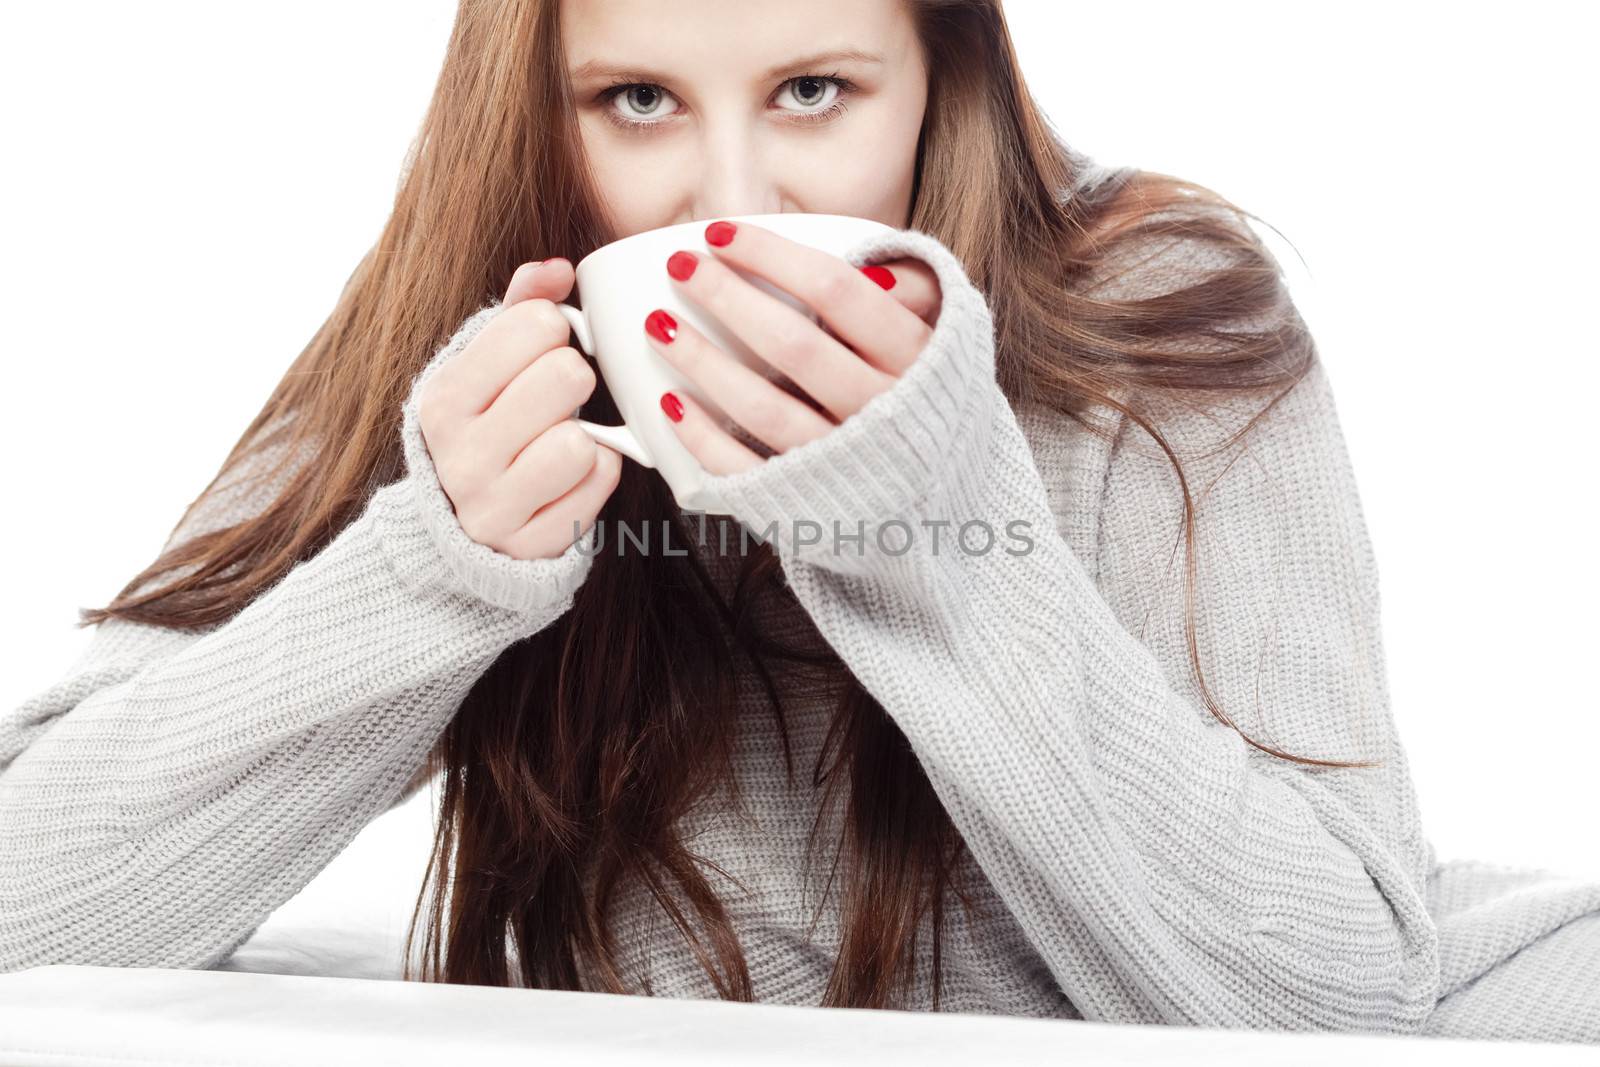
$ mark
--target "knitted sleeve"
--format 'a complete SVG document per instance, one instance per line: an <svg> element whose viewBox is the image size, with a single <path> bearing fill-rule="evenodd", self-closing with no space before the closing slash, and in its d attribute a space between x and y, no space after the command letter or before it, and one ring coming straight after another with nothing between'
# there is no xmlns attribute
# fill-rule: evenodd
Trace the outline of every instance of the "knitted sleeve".
<svg viewBox="0 0 1600 1067"><path fill-rule="evenodd" d="M361 829L397 797L473 684L508 646L549 624L567 609L591 562L592 531L556 559L518 560L469 539L438 482L416 421L417 389L438 367L461 351L499 308L490 304L470 316L416 377L401 416L405 476L377 490L347 528L221 625L197 634L118 620L104 622L68 675L0 717L0 971L57 963L204 969L226 958L272 911L311 880ZM239 519L264 506L267 487L243 493L232 478L174 534L174 541Z"/></svg>
<svg viewBox="0 0 1600 1067"><path fill-rule="evenodd" d="M959 261L930 234L903 230L862 244L848 259L858 265L911 255L936 269L944 300L930 343L900 379L825 436L713 482L742 523L774 542L794 592L825 637L902 730L975 859L1073 1004L1090 1020L1230 1027L1414 1032L1433 1006L1438 980L1437 934L1424 905L1425 858L1411 782L1387 702L1374 564L1328 382L1319 366L1258 423L1245 456L1222 452L1185 468L1203 512L1195 610L1211 695L1250 736L1301 757L1386 760L1378 769L1331 769L1288 762L1258 750L1211 714L1189 675L1183 620L1177 486L1164 454L1126 426L1110 448L1084 447L1070 477L1083 493L1048 486L995 376L992 317ZM1181 451L1215 444L1235 428L1226 403L1210 413L1177 405L1163 428ZM1052 498L1076 496L1092 514L1054 515ZM1089 522L1088 552L1075 550L1061 529Z"/></svg>

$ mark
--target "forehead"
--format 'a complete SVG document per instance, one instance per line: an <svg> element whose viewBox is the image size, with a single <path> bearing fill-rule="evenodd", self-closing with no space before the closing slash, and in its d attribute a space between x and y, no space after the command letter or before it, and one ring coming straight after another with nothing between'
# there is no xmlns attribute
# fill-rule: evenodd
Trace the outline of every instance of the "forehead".
<svg viewBox="0 0 1600 1067"><path fill-rule="evenodd" d="M799 60L822 53L861 53L828 60L834 67L860 69L870 54L890 58L914 42L914 28L904 0L686 0L561 0L561 33L569 75L578 83L611 80L622 73L653 73L667 80L719 80L755 84L776 76Z"/></svg>

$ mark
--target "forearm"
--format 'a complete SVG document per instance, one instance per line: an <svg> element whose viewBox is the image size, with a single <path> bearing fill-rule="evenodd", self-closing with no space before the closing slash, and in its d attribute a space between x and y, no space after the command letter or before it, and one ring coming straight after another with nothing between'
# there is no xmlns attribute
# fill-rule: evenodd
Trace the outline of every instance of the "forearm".
<svg viewBox="0 0 1600 1067"><path fill-rule="evenodd" d="M1102 580L1165 624L1165 601L1144 600L1174 555L1182 523L1168 507L1179 491L1156 478L1166 457L1143 461L1132 444L1070 473L1110 516L1082 537L1103 550L1095 578L1061 534L1032 450L995 378L993 325L986 304L950 251L926 234L905 231L873 243L875 254L919 256L937 272L944 303L929 344L895 384L824 436L710 484L754 532L773 531L794 593L833 648L907 736L958 830L1069 996L1087 1017L1117 1021L1412 1031L1431 1008L1438 978L1437 944L1411 854L1417 819L1383 690L1374 570L1326 382L1314 373L1258 423L1257 455L1189 465L1227 551L1197 590L1207 631L1230 650L1228 682L1249 683L1239 667L1251 668L1314 756L1343 749L1355 723L1377 728L1379 769L1305 768L1259 752L1178 685L1181 658L1163 660L1133 634L1102 593ZM1173 438L1212 443L1213 416L1176 397ZM1265 618L1282 629L1283 653L1261 664L1256 627ZM954 538L969 522L980 522L996 540L987 551L962 551ZM1032 542L1025 549L1007 539L1015 528Z"/></svg>
<svg viewBox="0 0 1600 1067"><path fill-rule="evenodd" d="M221 959L395 800L476 681L511 644L543 628L567 609L591 562L581 542L554 559L515 560L467 538L438 482L418 427L414 391L401 420L408 473L372 495L363 511L329 543L213 630L197 635L112 621L68 677L0 719L0 970L51 962L203 968ZM433 362L453 357L493 312L486 308L470 319Z"/></svg>

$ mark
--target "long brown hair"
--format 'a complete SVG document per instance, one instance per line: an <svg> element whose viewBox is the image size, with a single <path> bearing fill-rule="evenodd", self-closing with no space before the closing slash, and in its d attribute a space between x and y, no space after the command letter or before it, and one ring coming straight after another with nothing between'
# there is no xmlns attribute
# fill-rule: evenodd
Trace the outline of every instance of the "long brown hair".
<svg viewBox="0 0 1600 1067"><path fill-rule="evenodd" d="M915 931L931 912L934 1004L938 1007L940 928L947 889L969 904L960 879L964 845L895 722L826 650L786 645L754 625L752 606L765 597L789 597L777 558L762 545L744 563L730 603L717 594L685 524L678 527L687 555L601 553L565 616L503 653L464 699L428 762L444 783L432 862L422 978L455 982L583 989L587 973L606 991L629 992L607 927L608 905L624 881L637 878L665 909L722 997L751 999L751 981L734 927L677 824L716 783L730 783L734 672L747 662L761 675L788 755L782 704L769 664L785 660L842 676L841 696L811 784L825 790L824 811L844 803L834 862L844 873L840 951L822 1004L891 1007L915 974ZM1237 729L1206 687L1193 635L1194 513L1183 465L1141 403L1156 394L1263 398L1260 411L1229 440L1239 440L1313 365L1316 347L1287 297L1276 262L1226 198L1180 178L1131 169L1095 173L1056 136L1026 90L998 0L914 0L912 7L931 75L910 226L937 236L963 263L994 313L999 382L1012 403L1042 403L1102 434L1091 408L1119 412L1158 443L1179 476L1190 658L1210 713ZM283 486L257 516L170 546L103 610L84 610L82 626L112 617L192 630L219 625L338 534L377 488L401 476L399 412L414 375L468 314L497 297L520 262L562 254L573 261L609 240L585 169L566 83L554 0L461 3L437 86L381 236L356 268L334 308L230 453L208 494L241 461L277 445L285 457L262 474ZM1211 265L1145 294L1111 296L1118 273L1138 269L1131 251L1175 244L1207 251ZM654 474L630 464L601 515L603 522L686 521ZM1373 766L1293 755L1245 737L1273 757L1322 766ZM603 382L585 410L589 418L616 418ZM288 467L310 444L321 461ZM407 956L425 909L419 896Z"/></svg>

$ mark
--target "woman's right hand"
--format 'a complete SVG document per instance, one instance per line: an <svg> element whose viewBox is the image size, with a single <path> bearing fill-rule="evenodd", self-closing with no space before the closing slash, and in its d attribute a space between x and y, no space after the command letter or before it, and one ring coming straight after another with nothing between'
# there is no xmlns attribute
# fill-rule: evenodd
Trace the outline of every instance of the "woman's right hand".
<svg viewBox="0 0 1600 1067"><path fill-rule="evenodd" d="M622 456L592 439L571 415L593 392L597 379L585 356L568 344L570 325L553 304L569 295L575 278L571 263L560 258L521 266L510 281L500 310L455 358L438 368L418 393L417 420L439 480L463 529L473 540L517 559L556 558L587 531L620 479Z"/></svg>

